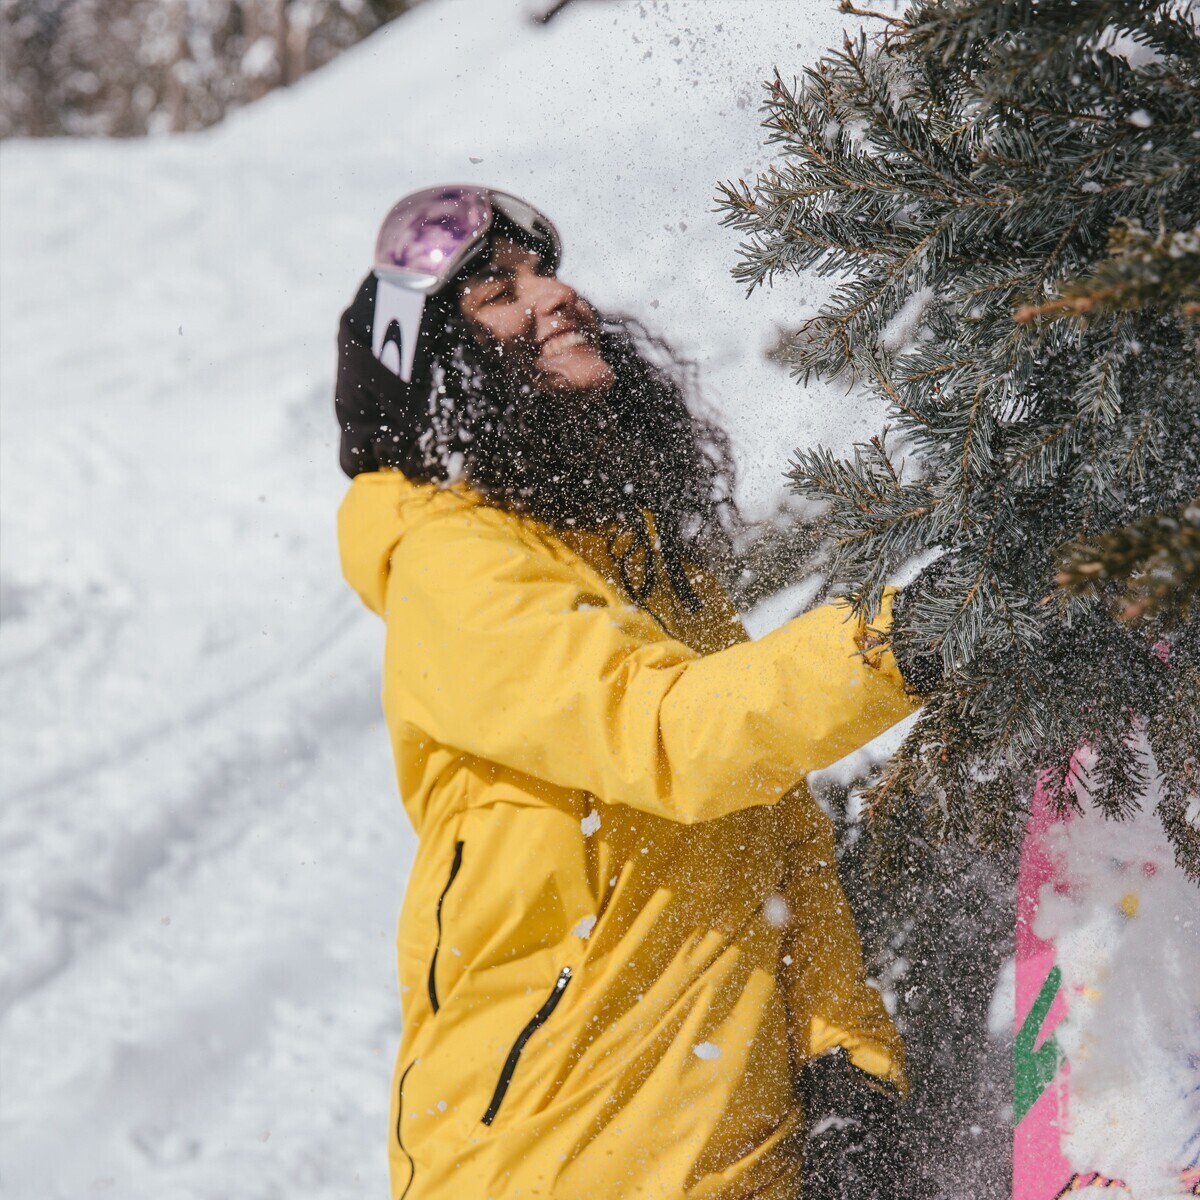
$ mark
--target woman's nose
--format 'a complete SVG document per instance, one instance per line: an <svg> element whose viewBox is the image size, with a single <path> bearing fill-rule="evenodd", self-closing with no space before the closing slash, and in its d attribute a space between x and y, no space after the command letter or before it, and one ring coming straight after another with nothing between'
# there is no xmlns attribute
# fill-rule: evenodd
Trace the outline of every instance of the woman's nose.
<svg viewBox="0 0 1200 1200"><path fill-rule="evenodd" d="M552 314L558 309L572 305L577 300L577 294L572 287L555 276L535 276L534 293L534 307L540 313L548 315Z"/></svg>

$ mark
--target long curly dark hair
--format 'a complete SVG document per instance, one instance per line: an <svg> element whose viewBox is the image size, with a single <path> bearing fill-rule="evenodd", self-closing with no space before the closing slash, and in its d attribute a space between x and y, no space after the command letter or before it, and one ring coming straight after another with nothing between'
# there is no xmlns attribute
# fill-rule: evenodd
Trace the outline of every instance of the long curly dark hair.
<svg viewBox="0 0 1200 1200"><path fill-rule="evenodd" d="M600 316L599 350L616 377L608 395L572 403L570 396L545 394L515 381L493 346L479 343L458 306L458 290L452 286L426 304L421 336L422 350L411 385L404 385L371 355L369 322L373 312L373 277L369 277L342 322L337 406L342 428L342 464L347 473L394 467L413 480L442 483L463 480L496 507L528 514L552 527L603 530L626 547L617 558L625 588L643 605L655 582L647 513L651 513L660 556L673 589L685 607L699 607L684 568L686 562L724 575L729 563L731 536L741 524L734 499L734 463L728 436L715 422L697 411L696 369L632 317ZM635 558L645 566L637 573L630 568Z"/></svg>

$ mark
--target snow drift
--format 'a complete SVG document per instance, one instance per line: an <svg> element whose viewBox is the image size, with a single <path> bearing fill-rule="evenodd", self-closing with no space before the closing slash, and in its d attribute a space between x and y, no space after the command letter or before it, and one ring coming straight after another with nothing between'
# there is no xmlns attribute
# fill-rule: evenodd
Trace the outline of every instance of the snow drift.
<svg viewBox="0 0 1200 1200"><path fill-rule="evenodd" d="M791 445L820 438L844 445L877 418L866 412L858 429L824 392L806 402L761 349L807 305L802 288L746 299L727 276L735 248L711 212L715 181L759 166L758 85L778 63L797 69L840 35L833 7L736 0L700 4L576 3L546 28L531 25L519 0L438 0L391 25L320 73L201 134L132 142L7 142L0 150L1 499L0 752L6 802L0 810L0 1063L0 1195L42 1200L96 1193L127 1198L383 1195L388 1077L398 1030L391 935L411 851L378 711L380 633L340 580L332 522L342 491L331 402L336 318L367 266L377 223L399 193L438 180L478 179L526 195L553 215L566 239L564 273L601 306L634 312L699 360L708 395L733 429L752 507L774 499Z"/></svg>

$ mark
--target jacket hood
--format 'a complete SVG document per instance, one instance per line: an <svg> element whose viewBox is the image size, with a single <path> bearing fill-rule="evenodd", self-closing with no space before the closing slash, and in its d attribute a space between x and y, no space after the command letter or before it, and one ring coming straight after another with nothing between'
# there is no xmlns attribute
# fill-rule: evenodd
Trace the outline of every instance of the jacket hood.
<svg viewBox="0 0 1200 1200"><path fill-rule="evenodd" d="M434 484L413 483L397 470L380 470L355 476L338 512L338 535L340 559L344 577L366 606L380 616L384 615L392 554L402 539L415 528L450 511L480 504L480 498L464 486L441 487Z"/></svg>

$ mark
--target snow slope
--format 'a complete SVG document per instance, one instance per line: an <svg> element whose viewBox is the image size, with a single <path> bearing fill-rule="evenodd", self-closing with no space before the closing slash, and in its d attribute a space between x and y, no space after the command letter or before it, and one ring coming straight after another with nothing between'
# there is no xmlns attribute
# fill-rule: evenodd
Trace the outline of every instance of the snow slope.
<svg viewBox="0 0 1200 1200"><path fill-rule="evenodd" d="M824 390L803 394L761 355L779 323L795 323L813 299L800 284L746 299L728 277L736 247L710 211L716 180L747 174L761 163L757 84L777 64L794 71L841 38L833 0L579 1L544 29L529 24L521 0L433 0L319 73L203 134L136 142L10 142L0 147L0 776L0 1197L43 1200L99 1194L127 1200L317 1200L384 1195L384 1142L391 1064L398 1031L391 937L413 844L398 802L377 701L381 632L340 581L333 516L342 493L330 403L336 318L367 266L377 222L399 193L438 180L478 178L526 195L552 213L566 237L564 272L600 305L636 313L699 360L710 397L735 435L753 508L774 500L791 446L819 439L841 446L877 425L877 415Z"/></svg>

